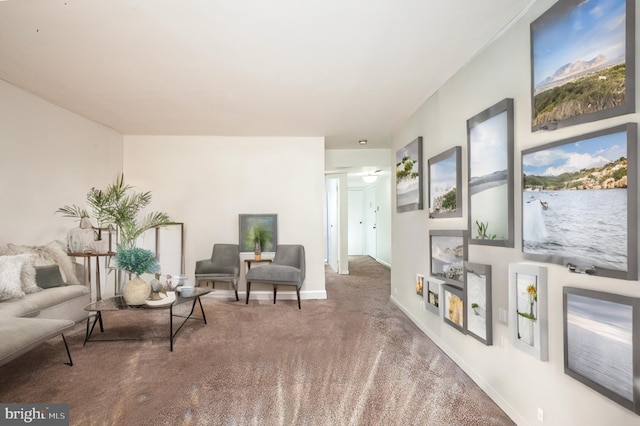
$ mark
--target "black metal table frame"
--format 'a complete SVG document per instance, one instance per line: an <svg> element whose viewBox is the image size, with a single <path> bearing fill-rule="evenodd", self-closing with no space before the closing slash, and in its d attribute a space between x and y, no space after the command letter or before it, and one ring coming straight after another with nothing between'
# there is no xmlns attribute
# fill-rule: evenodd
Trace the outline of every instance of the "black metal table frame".
<svg viewBox="0 0 640 426"><path fill-rule="evenodd" d="M174 343L174 339L181 330L188 320L200 320L207 324L206 316L199 295L194 297L191 309L188 315L179 315L173 313L173 307L178 303L172 303L169 307L170 317L169 326L170 351L173 351ZM88 342L105 342L112 341L137 340L124 338L116 339L91 339L96 323L100 323L100 332L104 332L104 329L102 317L102 311L97 310L94 316L93 323L90 327L91 316L87 317L87 322L85 338L83 346ZM174 317L185 318L174 333L173 320ZM199 304L202 316L202 318L194 317L193 315L196 305L196 303ZM145 309L154 310L154 308L140 308Z"/></svg>

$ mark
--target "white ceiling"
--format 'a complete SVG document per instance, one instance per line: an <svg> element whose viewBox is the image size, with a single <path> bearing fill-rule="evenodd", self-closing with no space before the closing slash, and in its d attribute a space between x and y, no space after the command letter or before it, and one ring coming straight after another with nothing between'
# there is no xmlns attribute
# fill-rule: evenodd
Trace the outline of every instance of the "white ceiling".
<svg viewBox="0 0 640 426"><path fill-rule="evenodd" d="M0 78L58 105L125 134L152 134L258 136L326 136L327 148L356 148L358 139L368 139L370 148L390 148L390 137L415 109L535 0L9 0L0 2Z"/></svg>

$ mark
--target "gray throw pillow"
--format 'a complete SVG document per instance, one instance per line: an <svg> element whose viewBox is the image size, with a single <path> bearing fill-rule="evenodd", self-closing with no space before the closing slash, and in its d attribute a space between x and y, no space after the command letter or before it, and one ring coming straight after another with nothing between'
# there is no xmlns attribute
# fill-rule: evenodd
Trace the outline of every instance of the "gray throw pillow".
<svg viewBox="0 0 640 426"><path fill-rule="evenodd" d="M65 286L67 285L64 281L60 272L59 267L56 263L52 265L36 266L36 282L39 287L44 289L48 288Z"/></svg>

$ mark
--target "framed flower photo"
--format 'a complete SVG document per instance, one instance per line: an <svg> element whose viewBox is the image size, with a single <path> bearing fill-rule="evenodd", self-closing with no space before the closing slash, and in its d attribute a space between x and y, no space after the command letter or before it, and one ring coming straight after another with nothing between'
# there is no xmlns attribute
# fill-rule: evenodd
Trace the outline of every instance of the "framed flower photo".
<svg viewBox="0 0 640 426"><path fill-rule="evenodd" d="M446 284L442 284L443 304L443 317L445 322L455 328L460 332L465 333L466 313L464 305L464 292L462 289Z"/></svg>
<svg viewBox="0 0 640 426"><path fill-rule="evenodd" d="M464 269L466 277L466 301L467 333L488 346L492 345L492 301L491 278L491 266L469 262L464 262Z"/></svg>
<svg viewBox="0 0 640 426"><path fill-rule="evenodd" d="M548 361L548 329L547 306L547 268L535 265L517 263L509 265L509 326L512 338L513 346L543 361Z"/></svg>
<svg viewBox="0 0 640 426"><path fill-rule="evenodd" d="M422 149L422 136L417 138L396 152L396 209L397 213L423 209Z"/></svg>

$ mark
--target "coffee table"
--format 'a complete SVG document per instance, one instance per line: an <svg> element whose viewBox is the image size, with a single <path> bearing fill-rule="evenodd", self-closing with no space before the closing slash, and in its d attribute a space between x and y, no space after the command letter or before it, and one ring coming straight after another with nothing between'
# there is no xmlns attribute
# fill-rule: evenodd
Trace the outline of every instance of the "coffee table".
<svg viewBox="0 0 640 426"><path fill-rule="evenodd" d="M153 306L146 305L134 306L127 305L122 295L111 297L94 302L84 307L85 311L96 312L93 316L93 322L91 325L91 315L87 319L87 324L84 345L88 342L127 340L133 340L124 338L116 339L91 339L93 333L97 322L100 328L100 332L104 332L103 319L102 312L115 311L126 311L149 312L160 310L169 310L169 329L170 351L173 351L174 341L176 336L189 319L200 320L207 323L200 297L211 292L211 289L204 287L195 287L193 293L188 296L183 296L176 291L176 301L167 305ZM191 310L188 315L182 315L174 314L174 306L187 302L192 302ZM174 317L184 318L183 320L174 332ZM201 313L201 318L193 316L197 304L199 305Z"/></svg>

